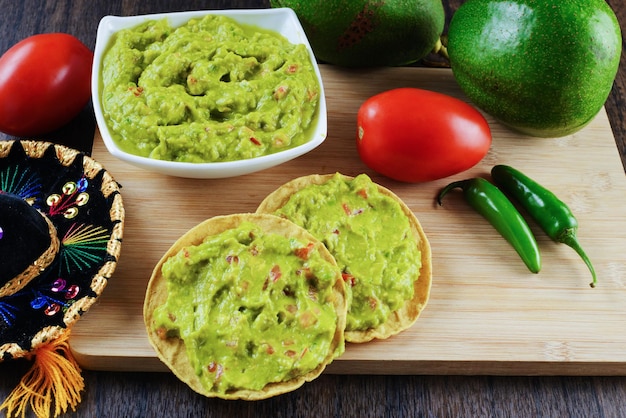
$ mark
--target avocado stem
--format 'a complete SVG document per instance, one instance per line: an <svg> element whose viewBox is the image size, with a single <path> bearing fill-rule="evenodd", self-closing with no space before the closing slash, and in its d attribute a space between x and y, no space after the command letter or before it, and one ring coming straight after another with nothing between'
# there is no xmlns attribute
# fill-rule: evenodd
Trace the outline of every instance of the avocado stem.
<svg viewBox="0 0 626 418"><path fill-rule="evenodd" d="M433 48L433 53L441 56L447 60L449 61L449 57L448 53L447 48L442 41L442 38L440 37Z"/></svg>
<svg viewBox="0 0 626 418"><path fill-rule="evenodd" d="M433 68L450 68L450 63L448 55L447 48L445 45L445 39L442 35L442 37L438 38L436 43L427 57L422 60L424 65Z"/></svg>
<svg viewBox="0 0 626 418"><path fill-rule="evenodd" d="M422 61L426 66L436 68L450 68L450 62L446 45L446 38L443 34L440 38L438 38L436 43L432 49L429 55L430 58L426 57Z"/></svg>

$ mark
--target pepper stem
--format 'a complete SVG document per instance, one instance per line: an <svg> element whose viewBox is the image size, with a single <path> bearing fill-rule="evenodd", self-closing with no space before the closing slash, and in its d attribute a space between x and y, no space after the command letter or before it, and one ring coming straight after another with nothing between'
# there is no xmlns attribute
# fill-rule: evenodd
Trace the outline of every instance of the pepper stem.
<svg viewBox="0 0 626 418"><path fill-rule="evenodd" d="M595 270L591 262L579 243L576 236L574 232L572 232L565 234L561 237L559 241L575 250L577 254L581 257L589 269L592 275L593 280L590 284L590 287L595 288L597 281Z"/></svg>
<svg viewBox="0 0 626 418"><path fill-rule="evenodd" d="M437 203L441 206L443 205L442 200L445 195L451 190L458 187L462 188L466 183L465 179L459 181L455 181L442 188L437 197Z"/></svg>

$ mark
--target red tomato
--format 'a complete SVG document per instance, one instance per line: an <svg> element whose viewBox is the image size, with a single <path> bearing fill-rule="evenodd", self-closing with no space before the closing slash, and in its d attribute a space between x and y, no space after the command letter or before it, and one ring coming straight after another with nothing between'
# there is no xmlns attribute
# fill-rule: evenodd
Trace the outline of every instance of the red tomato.
<svg viewBox="0 0 626 418"><path fill-rule="evenodd" d="M0 131L20 137L37 135L50 132L63 126L75 117L89 101L91 91L90 83L93 52L72 35L61 33L51 33L31 36L17 43L0 57Z"/></svg>
<svg viewBox="0 0 626 418"><path fill-rule="evenodd" d="M395 180L406 182L424 182L443 178L466 170L477 164L487 153L491 145L491 132L487 121L478 110L463 101L440 93L414 88L399 88L380 93L368 99L360 107L357 117L357 147L361 160L373 170Z"/></svg>

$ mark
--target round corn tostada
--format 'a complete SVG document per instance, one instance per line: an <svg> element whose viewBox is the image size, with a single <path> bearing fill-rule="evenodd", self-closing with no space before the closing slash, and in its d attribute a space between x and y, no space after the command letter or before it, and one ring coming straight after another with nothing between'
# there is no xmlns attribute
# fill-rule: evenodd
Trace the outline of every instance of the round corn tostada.
<svg viewBox="0 0 626 418"><path fill-rule="evenodd" d="M302 228L287 220L268 214L233 214L210 218L191 229L176 241L156 265L148 285L144 305L144 318L150 342L160 358L177 377L197 392L209 397L255 400L266 398L294 390L317 377L345 348L344 332L347 309L344 283L335 261L323 244Z"/></svg>
<svg viewBox="0 0 626 418"><path fill-rule="evenodd" d="M354 177L336 174L312 175L297 178L283 185L266 197L257 209L257 213L271 213L287 219L305 228L324 243L336 260L348 285L349 304L345 334L346 342L365 342L374 339L385 339L402 331L413 325L426 305L430 294L431 282L431 252L429 242L419 222L413 213L399 197L386 188L375 183L365 174Z"/></svg>

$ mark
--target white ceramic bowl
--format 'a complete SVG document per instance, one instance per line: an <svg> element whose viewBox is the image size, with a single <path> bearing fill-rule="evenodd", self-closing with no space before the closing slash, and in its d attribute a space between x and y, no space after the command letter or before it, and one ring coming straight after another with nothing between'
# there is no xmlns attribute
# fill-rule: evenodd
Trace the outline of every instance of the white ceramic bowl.
<svg viewBox="0 0 626 418"><path fill-rule="evenodd" d="M156 14L124 17L114 16L106 16L101 19L97 32L91 83L93 105L97 124L106 147L111 154L120 159L138 167L167 175L192 178L222 178L242 175L266 169L296 158L319 146L325 140L327 133L327 112L324 90L320 73L307 37L295 13L289 8L265 9L213 10ZM244 160L210 163L192 163L163 161L134 155L121 150L113 140L104 119L101 104L101 90L100 79L103 54L113 35L119 30L136 26L147 20L168 19L173 26L177 27L191 19L203 16L208 14L216 14L228 16L244 24L249 24L279 32L291 42L304 44L308 49L320 86L320 95L318 115L311 139L299 146L272 154Z"/></svg>

